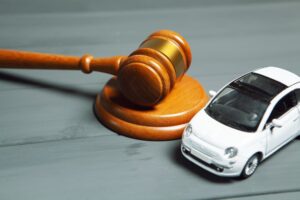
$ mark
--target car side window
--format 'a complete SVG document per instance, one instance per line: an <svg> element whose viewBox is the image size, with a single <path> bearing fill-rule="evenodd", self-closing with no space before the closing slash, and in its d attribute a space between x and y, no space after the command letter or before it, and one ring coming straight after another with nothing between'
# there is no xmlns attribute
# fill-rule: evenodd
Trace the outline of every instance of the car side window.
<svg viewBox="0 0 300 200"><path fill-rule="evenodd" d="M292 108L297 105L296 91L293 91L285 96L277 103L272 112L267 122L268 123L272 121L274 119L280 118L281 116Z"/></svg>

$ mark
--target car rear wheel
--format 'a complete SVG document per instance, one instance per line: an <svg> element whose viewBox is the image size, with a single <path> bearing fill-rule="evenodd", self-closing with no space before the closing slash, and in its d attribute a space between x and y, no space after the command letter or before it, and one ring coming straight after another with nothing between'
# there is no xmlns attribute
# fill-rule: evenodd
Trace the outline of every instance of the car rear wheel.
<svg viewBox="0 0 300 200"><path fill-rule="evenodd" d="M251 177L249 176L253 175L257 168L259 164L260 160L259 156L260 155L256 154L252 156L246 163L241 174L241 178L245 179L246 178Z"/></svg>

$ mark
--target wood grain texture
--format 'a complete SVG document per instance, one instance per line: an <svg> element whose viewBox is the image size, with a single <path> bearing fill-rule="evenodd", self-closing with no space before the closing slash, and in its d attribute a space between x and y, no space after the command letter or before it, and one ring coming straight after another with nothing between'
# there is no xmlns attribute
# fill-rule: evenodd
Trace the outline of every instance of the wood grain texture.
<svg viewBox="0 0 300 200"><path fill-rule="evenodd" d="M101 122L106 126L118 133L126 136L138 139L156 141L180 139L186 125L199 110L205 106L209 98L199 82L186 75L179 81L177 83L172 91L163 101L153 107L144 107L138 106L125 99L123 95L119 92L116 78L111 79L104 87L101 93L97 97L95 105L95 112Z"/></svg>
<svg viewBox="0 0 300 200"><path fill-rule="evenodd" d="M213 176L190 163L180 156L179 141L159 142L151 142L139 141L120 136L100 125L93 113L92 106L96 96L111 77L105 74L95 73L87 75L73 71L68 72L20 70L0 70L0 195L1 199L107 199L237 199L279 199L299 199L300 140L296 140L264 162L250 179L244 181L223 179ZM133 0L121 2L110 1L106 3L94 0L86 1L75 1L13 0L1 0L0 33L0 48L9 48L50 53L55 53L79 56L88 53L96 56L126 55L136 49L138 43L144 39L147 34L159 29L171 29L182 33L189 42L193 53L193 61L188 74L201 82L205 89L212 89L216 90L237 76L257 68L270 65L283 67L300 75L299 45L300 25L300 3L296 1L233 1L188 1L151 1L144 2Z"/></svg>

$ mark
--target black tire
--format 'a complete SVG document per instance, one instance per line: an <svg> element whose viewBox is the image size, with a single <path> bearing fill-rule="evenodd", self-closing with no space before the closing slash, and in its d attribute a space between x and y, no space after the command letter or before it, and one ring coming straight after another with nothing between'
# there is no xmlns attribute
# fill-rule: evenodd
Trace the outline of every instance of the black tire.
<svg viewBox="0 0 300 200"><path fill-rule="evenodd" d="M253 156L249 158L244 167L241 174L241 178L244 179L245 179L251 176L255 173L256 170L259 165L260 161L260 157L259 154L257 154L253 155Z"/></svg>

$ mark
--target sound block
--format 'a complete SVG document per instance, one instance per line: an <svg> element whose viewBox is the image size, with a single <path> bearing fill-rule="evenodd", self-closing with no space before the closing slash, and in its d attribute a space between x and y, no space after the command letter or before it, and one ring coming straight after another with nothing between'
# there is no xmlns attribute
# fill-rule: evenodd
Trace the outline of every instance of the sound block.
<svg viewBox="0 0 300 200"><path fill-rule="evenodd" d="M97 95L95 106L95 113L100 121L107 127L120 134L130 137L143 140L172 140L180 138L186 125L191 119L207 102L209 98L201 85L195 80L189 76L185 75L175 86L166 98L154 107L141 107L133 104L126 99L122 95L118 90L117 81L115 77L108 81L101 93Z"/></svg>

